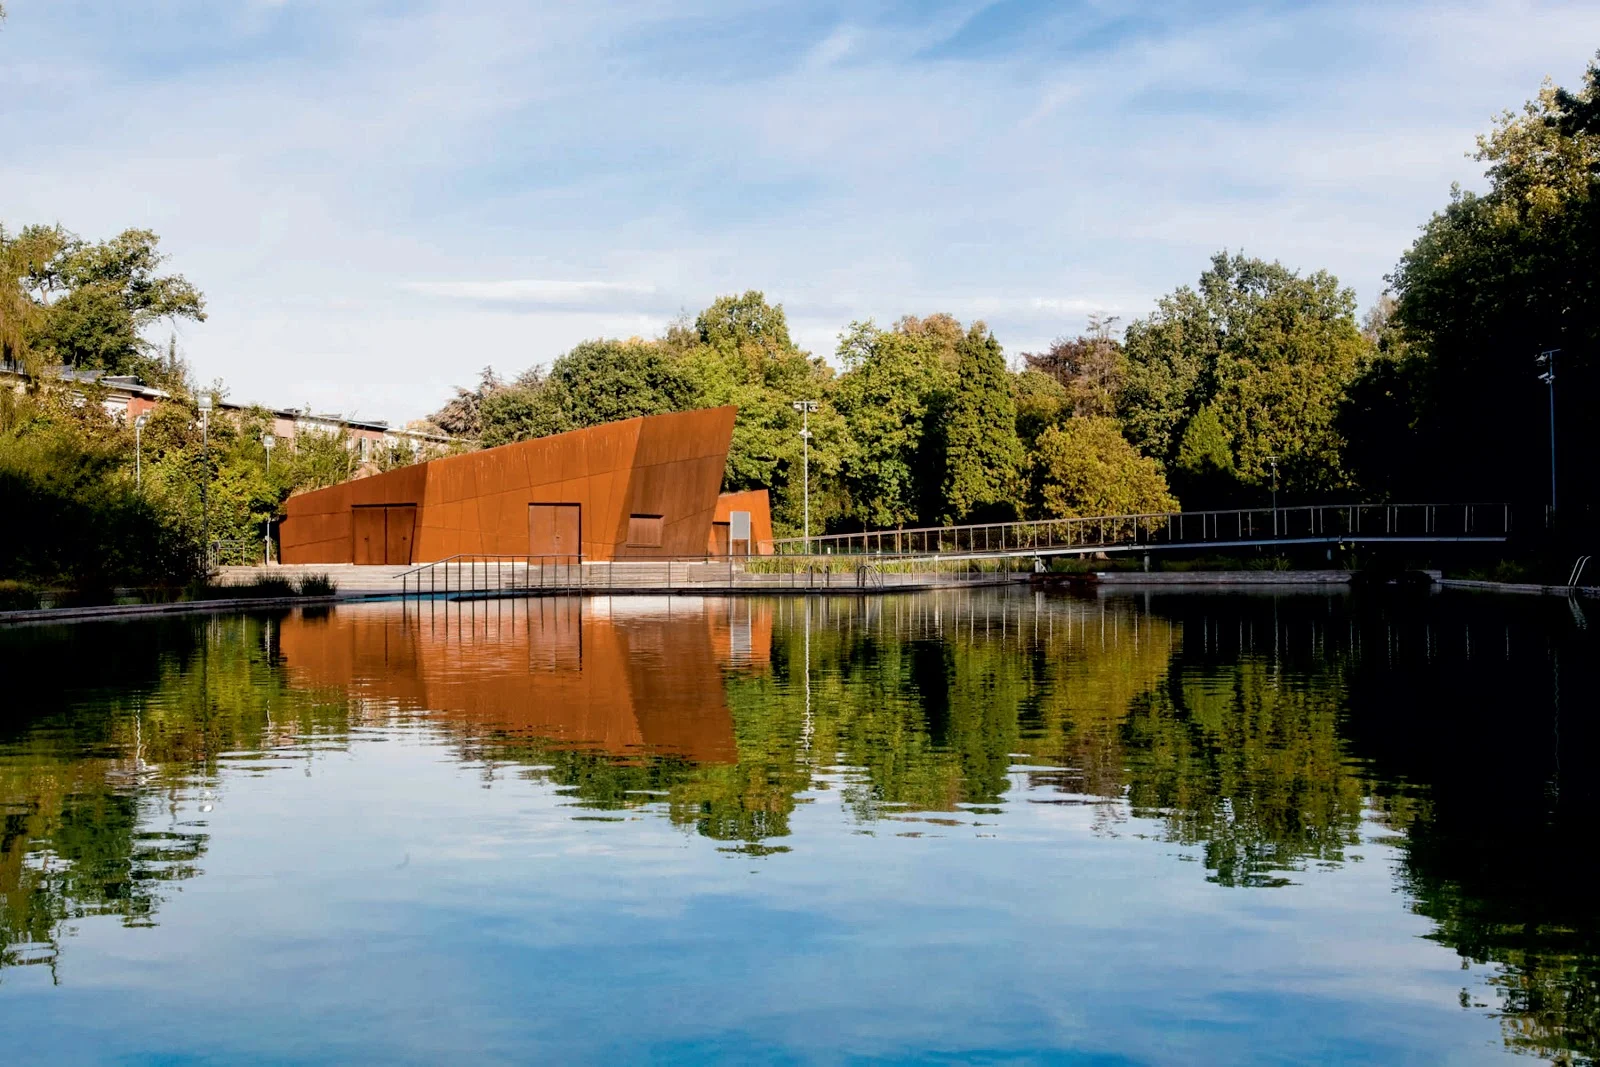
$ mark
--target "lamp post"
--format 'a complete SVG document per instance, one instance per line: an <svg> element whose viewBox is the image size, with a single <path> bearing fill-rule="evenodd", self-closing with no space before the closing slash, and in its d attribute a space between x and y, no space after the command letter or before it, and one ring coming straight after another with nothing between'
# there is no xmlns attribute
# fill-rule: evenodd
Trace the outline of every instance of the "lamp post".
<svg viewBox="0 0 1600 1067"><path fill-rule="evenodd" d="M209 459L208 427L209 415L213 406L212 397L208 394L203 394L196 400L201 422L203 451L202 456L203 467L200 485L202 502L202 544L205 566L208 573L210 564L209 520L208 503Z"/></svg>
<svg viewBox="0 0 1600 1067"><path fill-rule="evenodd" d="M792 407L802 413L803 424L800 433L803 444L803 535L806 554L810 555L809 532L809 441L812 435L809 430L809 413L817 410L818 402L814 400L793 401Z"/></svg>
<svg viewBox="0 0 1600 1067"><path fill-rule="evenodd" d="M277 438L269 431L263 434L261 439L264 450L266 472L270 477L270 458ZM264 565L271 565L271 545L270 534L271 518L270 513L264 521Z"/></svg>
<svg viewBox="0 0 1600 1067"><path fill-rule="evenodd" d="M1546 350L1538 354L1535 359L1536 366L1545 368L1538 378L1548 386L1549 404L1550 461L1550 511L1553 516L1557 510L1557 479L1554 389L1556 356L1562 351L1558 348Z"/></svg>
<svg viewBox="0 0 1600 1067"><path fill-rule="evenodd" d="M134 420L134 426L136 438L136 492L142 492L142 430L147 425L149 418L148 412L138 415Z"/></svg>
<svg viewBox="0 0 1600 1067"><path fill-rule="evenodd" d="M1277 497L1278 487L1278 471L1277 460L1275 456L1266 456L1266 461L1271 469L1271 482L1273 525L1273 535L1276 539L1279 534L1278 509Z"/></svg>

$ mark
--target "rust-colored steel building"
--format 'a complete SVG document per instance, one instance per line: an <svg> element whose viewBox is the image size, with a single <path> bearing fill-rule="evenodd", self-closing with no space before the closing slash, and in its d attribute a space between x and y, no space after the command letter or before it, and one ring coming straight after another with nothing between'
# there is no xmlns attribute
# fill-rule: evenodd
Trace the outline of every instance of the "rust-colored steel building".
<svg viewBox="0 0 1600 1067"><path fill-rule="evenodd" d="M739 547L726 535L717 549L718 522L751 530L749 553L770 552L771 528L765 492L728 494L738 502L719 506L719 492L736 410L724 407L632 419L423 463L288 498L278 535L282 563L404 564L435 561L460 554L529 555L568 559L615 560L692 556Z"/></svg>

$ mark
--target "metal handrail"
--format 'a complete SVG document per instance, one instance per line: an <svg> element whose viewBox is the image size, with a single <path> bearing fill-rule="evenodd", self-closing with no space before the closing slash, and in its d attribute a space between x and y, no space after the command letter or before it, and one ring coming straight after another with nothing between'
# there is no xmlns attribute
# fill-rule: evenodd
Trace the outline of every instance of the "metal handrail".
<svg viewBox="0 0 1600 1067"><path fill-rule="evenodd" d="M958 582L1010 581L1013 569L1009 560L997 561L987 569L967 561L953 571L954 561L939 559L877 559L873 564L849 563L818 557L759 555L698 555L637 557L611 561L584 561L573 555L540 555L462 553L414 566L398 575L402 596L520 595L569 592L602 593L617 589L797 589L829 591L899 588L930 584L930 575ZM659 566L654 574L648 568L652 563Z"/></svg>
<svg viewBox="0 0 1600 1067"><path fill-rule="evenodd" d="M1455 504L1325 504L1182 512L1156 512L889 529L774 539L772 546L778 555L862 554L916 556L953 552L998 554L1041 549L1091 549L1113 545L1139 544L1160 545L1223 543L1259 543L1305 537L1332 541L1351 536L1364 540L1415 535L1432 541L1455 538L1502 539L1510 533L1512 516L1509 503L1459 503ZM1440 530L1442 515L1448 529L1460 531L1450 536Z"/></svg>

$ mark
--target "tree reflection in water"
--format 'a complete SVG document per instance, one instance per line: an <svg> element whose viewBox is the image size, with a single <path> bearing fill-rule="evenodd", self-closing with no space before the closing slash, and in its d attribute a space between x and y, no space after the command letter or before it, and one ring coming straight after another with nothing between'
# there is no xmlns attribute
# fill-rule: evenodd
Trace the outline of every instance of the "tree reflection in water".
<svg viewBox="0 0 1600 1067"><path fill-rule="evenodd" d="M1600 1046L1600 921L1594 896L1594 638L1563 605L1495 599L1181 595L1083 600L972 592L864 599L595 599L363 605L330 610L4 632L0 651L34 678L0 724L0 966L53 962L71 925L94 914L153 924L167 883L197 875L207 850L205 819L186 806L240 765L272 774L359 741L361 727L398 724L429 732L490 779L506 773L547 783L585 811L652 811L728 850L757 855L803 847L795 810L830 790L864 831L976 812L1002 820L1009 802L1092 805L1098 833L1154 837L1195 849L1214 884L1267 890L1303 879L1307 867L1354 861L1374 827L1396 834L1406 899L1463 958L1492 964L1507 1044L1539 1055L1592 1057Z"/></svg>

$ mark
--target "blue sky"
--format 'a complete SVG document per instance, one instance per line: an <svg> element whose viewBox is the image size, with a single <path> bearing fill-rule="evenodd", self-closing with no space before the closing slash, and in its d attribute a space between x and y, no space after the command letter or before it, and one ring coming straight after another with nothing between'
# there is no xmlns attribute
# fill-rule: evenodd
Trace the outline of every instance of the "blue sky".
<svg viewBox="0 0 1600 1067"><path fill-rule="evenodd" d="M1600 44L1600 7L1591 3L1058 3L442 3L9 0L0 31L1 221L58 221L91 238L142 225L159 231L173 264L208 293L210 321L180 328L180 343L202 379L225 378L235 398L402 420L425 414L487 363L514 373L592 336L651 334L723 293L757 287L784 304L800 342L827 355L850 320L942 311L988 320L1012 356L1079 329L1090 312L1137 317L1224 247L1336 274L1369 304L1401 251L1456 181L1481 186L1481 168L1466 156L1495 113L1531 97L1544 76L1573 85Z"/></svg>

